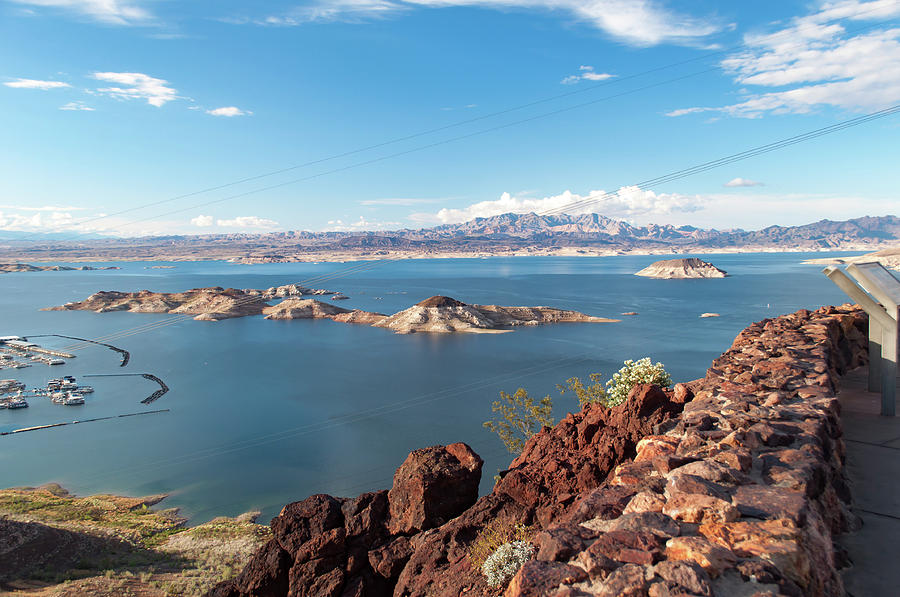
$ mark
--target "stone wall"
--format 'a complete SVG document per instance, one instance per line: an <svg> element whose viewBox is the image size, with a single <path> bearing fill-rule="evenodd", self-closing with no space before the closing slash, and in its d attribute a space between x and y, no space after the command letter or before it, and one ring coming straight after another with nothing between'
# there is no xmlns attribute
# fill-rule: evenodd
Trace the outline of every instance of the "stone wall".
<svg viewBox="0 0 900 597"><path fill-rule="evenodd" d="M222 583L211 593L217 597L296 595L339 597L496 595L465 555L480 531L491 521L521 522L535 527L536 557L524 566L505 589L505 595L711 596L844 595L838 571L842 558L831 538L850 527L849 494L842 475L843 447L836 390L840 374L865 362L865 314L850 305L795 313L751 325L738 336L731 348L713 363L705 378L664 391L651 385L636 387L624 404L611 410L594 404L535 435L488 495L476 499L482 461L462 443L414 451L396 473L392 489L350 499L319 495L288 505L272 523L274 537L235 580Z"/></svg>

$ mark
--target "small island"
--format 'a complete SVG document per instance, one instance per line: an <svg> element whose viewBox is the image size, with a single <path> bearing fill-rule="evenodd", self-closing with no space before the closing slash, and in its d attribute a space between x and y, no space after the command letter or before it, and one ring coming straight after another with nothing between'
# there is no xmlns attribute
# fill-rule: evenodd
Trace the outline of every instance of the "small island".
<svg viewBox="0 0 900 597"><path fill-rule="evenodd" d="M727 272L716 267L712 264L697 258L683 258L658 261L634 274L638 276L662 279L691 279L714 278L723 278L727 276Z"/></svg>
<svg viewBox="0 0 900 597"><path fill-rule="evenodd" d="M446 296L433 296L405 310L377 322L374 326L390 329L397 333L404 334L420 332L441 333L501 333L509 331L509 327L523 325L535 325L566 322L617 322L618 320L590 316L583 313L543 306L531 307L510 307L491 305L470 305Z"/></svg>
<svg viewBox="0 0 900 597"><path fill-rule="evenodd" d="M0 273L38 272L39 271L88 271L111 270L118 270L122 268L115 266L97 267L87 266L71 267L67 266L55 265L39 266L21 263L5 263L0 265Z"/></svg>
<svg viewBox="0 0 900 597"><path fill-rule="evenodd" d="M388 329L400 334L421 332L440 333L501 333L510 331L512 327L572 322L589 323L617 322L621 320L591 316L580 312L543 306L470 305L446 296L433 296L409 308L389 316L374 312L346 309L319 300L298 298L310 294L337 294L330 291L308 289L297 285L286 285L261 291L217 287L193 289L180 293L160 293L147 290L133 292L100 291L81 301L44 309L53 311L83 310L105 313L115 311L144 313L194 314L194 320L213 321L246 316L263 315L266 320L329 319L336 322L369 325ZM284 297L281 302L271 305L266 301Z"/></svg>

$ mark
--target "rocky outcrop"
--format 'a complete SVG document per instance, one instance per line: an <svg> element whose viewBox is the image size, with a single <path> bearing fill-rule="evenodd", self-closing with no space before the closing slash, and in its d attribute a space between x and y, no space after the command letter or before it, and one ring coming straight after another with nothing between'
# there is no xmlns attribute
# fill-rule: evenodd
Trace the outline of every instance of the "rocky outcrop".
<svg viewBox="0 0 900 597"><path fill-rule="evenodd" d="M413 551L414 538L460 514L476 500L483 461L464 443L415 450L395 473L392 490L366 493L352 499L318 495L287 505L271 523L273 538L253 558L239 577L216 587L210 594L217 597L252 595L260 597L287 595L298 596L361 596L390 595L397 578Z"/></svg>
<svg viewBox="0 0 900 597"><path fill-rule="evenodd" d="M697 258L685 258L658 261L634 274L638 276L665 279L710 278L723 278L727 276L726 272L705 261Z"/></svg>
<svg viewBox="0 0 900 597"><path fill-rule="evenodd" d="M847 507L850 497L842 472L843 448L836 390L840 374L866 362L865 314L853 306L804 311L753 324L741 333L728 351L714 361L705 378L667 390L647 385L635 387L624 404L610 409L594 404L533 436L489 494L473 501L480 461L464 444L414 451L396 474L392 490L349 499L315 496L287 507L271 524L276 539L259 552L237 579L220 584L212 595L421 596L495 595L465 553L486 524L497 520L533 525L536 554L510 582L503 595L602 596L735 595L843 596L833 538L855 522Z"/></svg>
<svg viewBox="0 0 900 597"><path fill-rule="evenodd" d="M452 298L443 296L433 296L405 310L379 321L376 326L390 329L397 333L405 334L419 332L442 333L464 332L469 333L498 333L507 331L510 326L566 322L614 322L618 320L590 316L579 312L541 306L535 307L507 307L492 305L469 305Z"/></svg>
<svg viewBox="0 0 900 597"><path fill-rule="evenodd" d="M267 306L262 309L265 319L281 319L285 320L298 319L328 319L348 323L373 324L386 317L382 314L363 311L346 309L314 299L305 299L289 298L273 306Z"/></svg>

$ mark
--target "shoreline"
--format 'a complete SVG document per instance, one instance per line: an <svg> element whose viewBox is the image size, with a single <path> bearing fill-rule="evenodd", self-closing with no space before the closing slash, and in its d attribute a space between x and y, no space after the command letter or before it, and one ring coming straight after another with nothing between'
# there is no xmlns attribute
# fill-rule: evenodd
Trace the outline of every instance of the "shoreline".
<svg viewBox="0 0 900 597"><path fill-rule="evenodd" d="M896 243L872 245L850 245L836 248L780 247L702 248L678 250L609 250L603 251L573 248L495 252L387 252L375 255L364 253L311 253L276 259L264 257L226 255L195 256L177 255L133 256L112 257L108 255L101 255L58 258L41 256L29 257L22 256L18 263L30 262L41 263L59 262L64 263L122 263L173 262L180 263L223 262L238 265L259 265L285 263L346 263L372 261L405 260L480 259L522 257L576 257L593 258L627 256L768 254L779 253L788 254L811 253L866 253L895 247ZM819 264L818 260L804 260L803 264ZM9 272L14 273L35 273L31 272Z"/></svg>

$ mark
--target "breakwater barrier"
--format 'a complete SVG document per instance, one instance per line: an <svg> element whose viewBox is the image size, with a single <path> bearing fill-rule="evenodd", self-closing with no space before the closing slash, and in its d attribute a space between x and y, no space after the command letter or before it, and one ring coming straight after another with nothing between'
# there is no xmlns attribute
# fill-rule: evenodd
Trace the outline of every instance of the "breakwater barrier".
<svg viewBox="0 0 900 597"><path fill-rule="evenodd" d="M130 360L130 353L126 350L117 347L110 344L83 338L57 334L38 334L40 335L22 336L27 339L43 337L56 337L69 339L103 346L120 354L122 359L119 367L125 367ZM38 350L50 354L56 354L56 356L65 356L69 358L74 358L74 355L67 355L64 353L58 353L44 349Z"/></svg>
<svg viewBox="0 0 900 597"><path fill-rule="evenodd" d="M152 374L146 373L129 373L127 374L87 374L82 377L116 377L139 376L157 383L160 387L147 397L140 401L144 404L149 404L155 401L169 391L169 388L162 379Z"/></svg>
<svg viewBox="0 0 900 597"><path fill-rule="evenodd" d="M32 431L36 431L72 425L108 420L137 416L157 414L171 411L168 409L158 409L158 410L138 412L79 420L68 422L64 422L28 427L6 432L0 432L0 436L10 435Z"/></svg>

